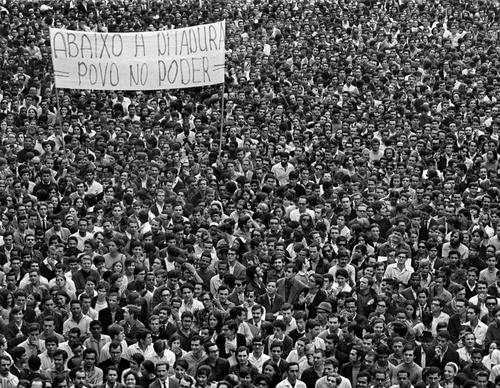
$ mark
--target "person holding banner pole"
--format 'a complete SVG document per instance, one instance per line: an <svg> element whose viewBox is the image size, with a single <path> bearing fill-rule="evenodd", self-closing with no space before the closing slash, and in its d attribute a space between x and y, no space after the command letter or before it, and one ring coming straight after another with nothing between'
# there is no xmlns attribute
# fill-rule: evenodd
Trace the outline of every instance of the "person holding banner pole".
<svg viewBox="0 0 500 388"><path fill-rule="evenodd" d="M56 93L56 102L57 110L59 114L58 115L59 126L61 131L61 141L63 149L63 153L65 157L67 157L66 148L64 137L62 131L62 120L60 104L59 97L59 91L57 87L55 87Z"/></svg>
<svg viewBox="0 0 500 388"><path fill-rule="evenodd" d="M218 153L218 160L220 161L222 150L222 142L224 123L224 112L225 92L225 81L222 85L222 90L221 109L221 114L220 133L220 143Z"/></svg>

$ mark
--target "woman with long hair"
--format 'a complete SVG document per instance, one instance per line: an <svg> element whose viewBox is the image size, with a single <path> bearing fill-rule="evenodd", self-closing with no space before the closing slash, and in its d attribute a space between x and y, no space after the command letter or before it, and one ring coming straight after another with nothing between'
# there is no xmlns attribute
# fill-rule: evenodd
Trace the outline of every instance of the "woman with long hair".
<svg viewBox="0 0 500 388"><path fill-rule="evenodd" d="M243 255L247 250L245 245L241 238L236 238L233 242L231 248L235 250L237 255L237 260L242 263L242 259Z"/></svg>
<svg viewBox="0 0 500 388"><path fill-rule="evenodd" d="M417 315L417 302L413 300L406 300L404 304L405 311L406 315L406 320L409 324L412 328L413 327L419 323L420 323L420 319Z"/></svg>
<svg viewBox="0 0 500 388"><path fill-rule="evenodd" d="M269 361L266 365L263 370L263 374L268 377L269 382L268 387L269 388L276 388L276 387L281 381L281 373L280 373L278 365L273 361Z"/></svg>
<svg viewBox="0 0 500 388"><path fill-rule="evenodd" d="M73 202L73 206L76 210L77 211L77 215L79 218L84 217L86 217L87 213L87 208L84 200L82 199L84 198L77 197Z"/></svg>
<svg viewBox="0 0 500 388"><path fill-rule="evenodd" d="M9 317L11 310L14 306L14 296L12 291L4 289L0 294L0 304L1 308L0 312L0 316L5 322L7 325L9 322Z"/></svg>
<svg viewBox="0 0 500 388"><path fill-rule="evenodd" d="M224 317L221 312L217 310L213 310L208 316L208 322L209 328L213 330L214 331L211 340L211 342L215 343L218 337L221 333L222 326L224 321Z"/></svg>
<svg viewBox="0 0 500 388"><path fill-rule="evenodd" d="M113 265L117 263L121 263L123 268L126 257L123 253L121 253L119 249L123 244L121 240L117 238L114 238L106 244L108 251L104 256L105 260L105 265L107 269L112 269Z"/></svg>

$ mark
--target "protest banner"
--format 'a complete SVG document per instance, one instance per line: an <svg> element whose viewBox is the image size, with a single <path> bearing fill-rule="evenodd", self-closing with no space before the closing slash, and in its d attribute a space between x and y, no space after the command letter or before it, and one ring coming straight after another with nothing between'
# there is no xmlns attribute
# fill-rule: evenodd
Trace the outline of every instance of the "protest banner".
<svg viewBox="0 0 500 388"><path fill-rule="evenodd" d="M60 88L107 90L148 90L173 89L203 86L223 83L225 71L225 20L221 22L178 29L152 32L114 33L85 32L51 28L50 33L51 47L56 86Z"/></svg>

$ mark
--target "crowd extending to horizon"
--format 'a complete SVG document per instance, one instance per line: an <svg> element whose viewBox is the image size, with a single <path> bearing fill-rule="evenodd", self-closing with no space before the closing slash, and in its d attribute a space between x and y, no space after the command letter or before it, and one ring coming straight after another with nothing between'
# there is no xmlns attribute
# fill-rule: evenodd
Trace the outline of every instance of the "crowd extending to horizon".
<svg viewBox="0 0 500 388"><path fill-rule="evenodd" d="M500 137L499 2L488 0L338 0L223 0L203 1L181 0L3 0L0 4L0 388L500 388L500 174L498 153ZM92 32L160 31L220 21L226 20L226 84L179 90L139 91L58 89L53 81L49 27Z"/></svg>

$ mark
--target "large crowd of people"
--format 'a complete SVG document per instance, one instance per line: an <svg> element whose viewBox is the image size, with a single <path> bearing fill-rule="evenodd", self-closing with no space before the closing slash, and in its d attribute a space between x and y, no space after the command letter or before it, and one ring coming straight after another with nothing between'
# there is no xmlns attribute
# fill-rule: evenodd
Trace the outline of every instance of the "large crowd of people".
<svg viewBox="0 0 500 388"><path fill-rule="evenodd" d="M499 36L499 2L488 0L306 0L69 0L5 0L0 3L0 388L500 388L500 301ZM92 32L160 31L224 20L227 26L225 84L192 89L145 91L58 89L53 81L49 27Z"/></svg>

